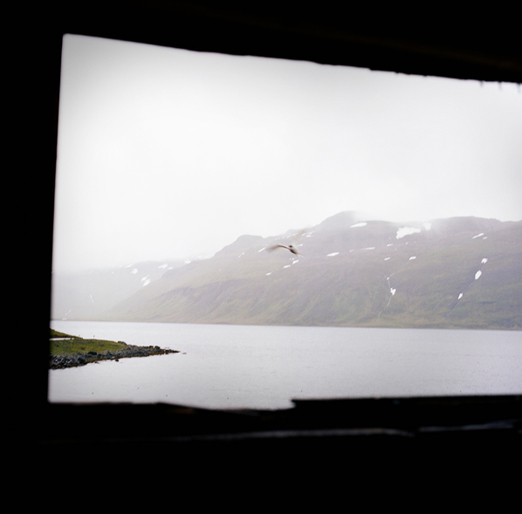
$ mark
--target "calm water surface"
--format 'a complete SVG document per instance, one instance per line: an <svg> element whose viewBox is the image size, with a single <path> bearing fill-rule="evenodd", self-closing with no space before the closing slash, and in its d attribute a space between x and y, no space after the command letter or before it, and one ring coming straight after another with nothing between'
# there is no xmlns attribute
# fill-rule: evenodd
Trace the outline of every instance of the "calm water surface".
<svg viewBox="0 0 522 514"><path fill-rule="evenodd" d="M522 394L522 332L502 331L297 327L84 322L51 321L51 328L74 335L124 341L129 344L152 345L179 350L176 354L102 362L81 367L49 371L49 397L50 402L94 402L173 403L198 407L275 409L292 407L291 399L343 398L364 397L500 394Z"/></svg>

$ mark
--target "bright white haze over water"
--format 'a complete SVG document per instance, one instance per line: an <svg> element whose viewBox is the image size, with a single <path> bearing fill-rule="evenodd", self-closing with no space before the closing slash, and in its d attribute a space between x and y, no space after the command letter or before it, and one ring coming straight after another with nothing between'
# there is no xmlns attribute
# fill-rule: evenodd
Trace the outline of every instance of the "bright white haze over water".
<svg viewBox="0 0 522 514"><path fill-rule="evenodd" d="M349 210L361 212L361 216L392 221L420 221L453 216L476 216L516 221L522 219L522 92L517 85L414 76L297 61L203 53L80 36L64 36L61 79L53 269L59 271L122 265L142 260L208 257L243 234L270 236L316 224L339 212Z"/></svg>

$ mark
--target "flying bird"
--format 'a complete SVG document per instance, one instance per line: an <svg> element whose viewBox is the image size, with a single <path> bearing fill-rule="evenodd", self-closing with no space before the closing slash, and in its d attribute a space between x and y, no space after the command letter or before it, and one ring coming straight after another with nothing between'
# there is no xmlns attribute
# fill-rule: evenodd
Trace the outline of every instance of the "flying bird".
<svg viewBox="0 0 522 514"><path fill-rule="evenodd" d="M276 244L266 248L266 250L270 252L278 248L281 248L289 250L292 254L297 255L302 255L293 244L286 245L282 244ZM306 230L302 230L292 238L295 244L299 238L305 233L306 233Z"/></svg>
<svg viewBox="0 0 522 514"><path fill-rule="evenodd" d="M301 255L299 251L292 245L291 244L287 246L288 245L279 244L277 244L270 247L266 248L267 251L272 251L278 248L283 248L288 250L292 253L296 255Z"/></svg>

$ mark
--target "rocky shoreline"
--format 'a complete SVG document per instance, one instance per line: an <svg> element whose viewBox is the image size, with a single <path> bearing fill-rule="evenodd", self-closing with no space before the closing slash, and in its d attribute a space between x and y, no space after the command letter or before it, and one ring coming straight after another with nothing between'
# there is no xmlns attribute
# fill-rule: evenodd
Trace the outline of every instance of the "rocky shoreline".
<svg viewBox="0 0 522 514"><path fill-rule="evenodd" d="M143 357L154 355L162 355L172 353L179 353L177 350L163 349L157 346L142 346L126 345L121 350L100 352L91 351L84 353L79 353L67 355L59 355L51 356L49 362L49 369L60 369L81 366L94 362L105 360L118 360L122 358Z"/></svg>

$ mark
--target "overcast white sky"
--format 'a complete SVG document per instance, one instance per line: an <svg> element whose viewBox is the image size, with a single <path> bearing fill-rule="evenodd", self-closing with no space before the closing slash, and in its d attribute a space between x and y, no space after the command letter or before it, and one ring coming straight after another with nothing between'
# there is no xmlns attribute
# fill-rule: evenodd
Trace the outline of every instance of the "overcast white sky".
<svg viewBox="0 0 522 514"><path fill-rule="evenodd" d="M57 271L121 265L139 261L210 256L243 234L270 236L320 223L323 219L345 210L363 211L369 217L394 221L424 221L444 217L470 215L516 221L522 219L522 92L517 85L421 77L304 62L203 53L70 35L64 38L60 107L53 267Z"/></svg>

